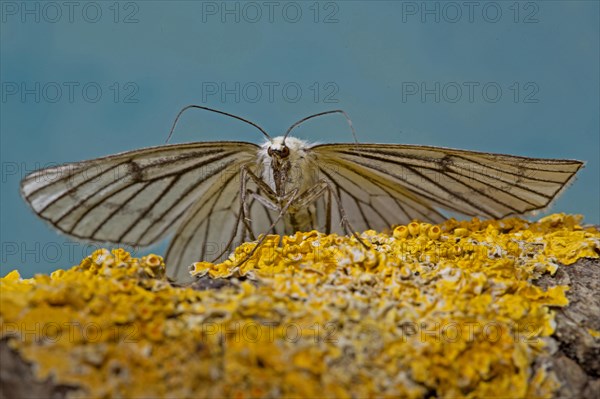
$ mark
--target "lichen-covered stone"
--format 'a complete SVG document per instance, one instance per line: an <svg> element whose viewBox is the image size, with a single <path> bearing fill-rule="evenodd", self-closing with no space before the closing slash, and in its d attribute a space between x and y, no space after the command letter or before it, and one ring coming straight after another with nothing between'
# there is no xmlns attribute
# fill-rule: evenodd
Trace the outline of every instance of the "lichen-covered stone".
<svg viewBox="0 0 600 399"><path fill-rule="evenodd" d="M579 216L552 215L534 223L516 218L493 221L450 221L436 226L416 222L384 232L366 231L359 236L370 246L366 249L356 238L302 231L292 236L268 236L262 246L247 259L256 243L244 243L222 264L198 262L191 268L198 281L184 288L170 284L162 258L154 255L134 259L124 250L98 250L71 269L23 280L15 270L0 280L0 321L2 338L31 365L38 380L52 379L56 384L72 387L67 394L72 397L404 397L551 397L560 385L553 371L536 365L536 361L551 352L556 323L554 309L567 306L568 284L541 288L534 280L552 274L583 257L598 258L600 251L600 233L595 228L582 228ZM590 339L599 340L597 331L588 325Z"/></svg>

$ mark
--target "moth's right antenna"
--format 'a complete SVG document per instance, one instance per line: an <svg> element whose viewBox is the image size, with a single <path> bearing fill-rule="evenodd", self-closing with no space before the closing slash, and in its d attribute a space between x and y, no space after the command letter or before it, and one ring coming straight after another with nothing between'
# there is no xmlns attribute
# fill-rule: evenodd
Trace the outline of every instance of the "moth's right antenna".
<svg viewBox="0 0 600 399"><path fill-rule="evenodd" d="M197 105L192 104L184 107L177 115L171 128L168 136L165 143L168 143L173 134L175 128L178 121L183 113L189 109L199 109L208 111L213 112L224 115L237 119L251 125L259 130L270 140L272 139L265 130L258 125L250 121L243 118L226 112L211 108L203 106Z"/></svg>
<svg viewBox="0 0 600 399"><path fill-rule="evenodd" d="M346 119L351 130L356 143L358 143L358 141L354 127L350 118L346 112L342 110L332 110L326 111L308 116L296 122L288 128L284 136L283 143L285 143L285 140L288 136L291 131L298 126L308 120L317 117L330 114L339 113L343 115Z"/></svg>

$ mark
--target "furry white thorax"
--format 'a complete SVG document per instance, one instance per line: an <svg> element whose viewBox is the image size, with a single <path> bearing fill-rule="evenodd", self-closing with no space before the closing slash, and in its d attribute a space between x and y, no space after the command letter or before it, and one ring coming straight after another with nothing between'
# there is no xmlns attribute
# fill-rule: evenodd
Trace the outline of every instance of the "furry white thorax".
<svg viewBox="0 0 600 399"><path fill-rule="evenodd" d="M284 136L278 136L267 142L262 145L258 155L258 161L261 166L261 177L275 192L279 191L276 182L278 172L286 175L282 184L279 194L289 193L292 190L297 188L300 193L316 183L315 173L314 168L310 166L313 162L313 158L308 150L312 146L306 141L288 136L285 140L285 145L289 150L289 155L283 159L276 153L284 149ZM269 147L273 151L271 156L268 152Z"/></svg>

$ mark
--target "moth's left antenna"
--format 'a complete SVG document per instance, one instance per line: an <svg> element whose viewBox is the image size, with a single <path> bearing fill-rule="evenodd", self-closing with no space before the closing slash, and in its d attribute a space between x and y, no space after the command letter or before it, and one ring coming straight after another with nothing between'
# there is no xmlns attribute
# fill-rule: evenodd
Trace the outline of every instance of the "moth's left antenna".
<svg viewBox="0 0 600 399"><path fill-rule="evenodd" d="M237 119L251 125L259 130L270 140L272 139L265 130L258 125L250 121L243 118L226 112L211 108L203 106L197 105L192 105L185 106L185 107L181 109L177 115L171 128L168 136L165 143L168 143L173 134L175 128L182 114L189 109L199 109L208 111L213 112L224 115Z"/></svg>
<svg viewBox="0 0 600 399"><path fill-rule="evenodd" d="M345 118L352 132L353 137L356 143L358 143L358 141L355 129L354 129L352 121L346 112L342 110L338 109L339 110L333 110L317 113L306 117L296 122L289 127L284 136L284 143L290 132L298 126L303 123L310 119L321 116L337 113L342 114Z"/></svg>

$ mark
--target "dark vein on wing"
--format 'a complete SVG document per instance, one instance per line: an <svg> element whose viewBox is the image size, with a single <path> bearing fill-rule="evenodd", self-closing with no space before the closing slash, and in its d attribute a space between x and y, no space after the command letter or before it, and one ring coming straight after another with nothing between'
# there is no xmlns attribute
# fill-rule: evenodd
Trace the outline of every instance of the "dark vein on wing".
<svg viewBox="0 0 600 399"><path fill-rule="evenodd" d="M450 193L456 198L470 205L474 208L480 210L484 215L491 216L496 216L493 212L496 212L492 207L491 212L464 197L458 193L441 185L411 165L401 163L391 159L379 157L371 155L363 155L365 157L383 162L401 166L409 170L418 175L443 191ZM482 196L490 199L497 204L501 205L517 213L521 213L524 212L504 202L494 198L488 195L479 189L472 186L446 173L443 174L464 187L468 187ZM441 172L440 170L433 168L422 166L417 166L415 167Z"/></svg>
<svg viewBox="0 0 600 399"><path fill-rule="evenodd" d="M356 160L351 160L344 158L340 158L344 160L344 168L353 172L367 179L373 179L373 175L382 180L388 182L383 186L387 187L398 194L403 198L409 198L406 193L399 191L396 187L396 185L400 186L414 196L422 197L437 205L437 206L462 213L466 213L464 209L460 209L453 205L441 202L438 196L434 193L421 186L415 185L388 171L376 167L372 164L366 164ZM365 175L349 165L358 165L368 170L382 173L385 176L381 176L374 172L370 172L370 175ZM395 198L397 197L393 195L387 190L385 190L391 197ZM403 210L408 219L412 219L407 212ZM396 180L392 180L387 177L393 177ZM418 202L414 198L410 201ZM422 215L422 212L416 211ZM429 207L429 209L434 210L433 208ZM383 184L380 180L379 184ZM380 185L379 187L383 189Z"/></svg>
<svg viewBox="0 0 600 399"><path fill-rule="evenodd" d="M124 203L121 204L106 217L104 219L95 229L90 235L92 239L96 239L95 236L96 234L103 226L106 223L115 215L120 211L128 204L130 200L139 194L144 190L149 187L157 181L153 182L149 182L145 184L139 189L135 191L126 199ZM105 201L111 197L107 197L102 201ZM72 227L75 228L76 226ZM133 186L128 186L131 187Z"/></svg>
<svg viewBox="0 0 600 399"><path fill-rule="evenodd" d="M212 213L212 212L220 197L227 188L235 176L239 175L239 172L232 175L223 185L220 189L216 191L200 202L195 204L197 207L193 214L181 225L173 238L172 243L169 247L166 256L168 259L173 247L173 243L177 242L179 238L183 235L186 229L195 218L204 208L207 203L217 196L210 209L209 216L206 220L204 237L205 237L202 247L200 258L203 259L207 244L206 239ZM194 232L191 233L181 251L178 251L175 271L175 275L178 274L181 264L182 254L188 247L190 242L194 236ZM195 231L203 224L202 222L193 229Z"/></svg>
<svg viewBox="0 0 600 399"><path fill-rule="evenodd" d="M187 197L204 186L208 180L221 173L232 164L236 160L231 160L224 165L219 169L214 170L210 175L204 176L202 181L198 186L192 185L174 202L179 203L185 198ZM161 236L194 204L190 203L176 215L171 220L171 221L164 226L155 234L153 239L146 241L152 242L156 240L156 238ZM155 219L144 231L139 237L143 237L161 220L174 208L172 207L167 207L164 212Z"/></svg>
<svg viewBox="0 0 600 399"><path fill-rule="evenodd" d="M157 198L127 227L118 239L120 243L126 235L134 229L141 220L149 213L154 209L163 197L175 184L181 180L182 174L174 178L159 194ZM142 236L138 234L138 239L132 241L141 241Z"/></svg>

